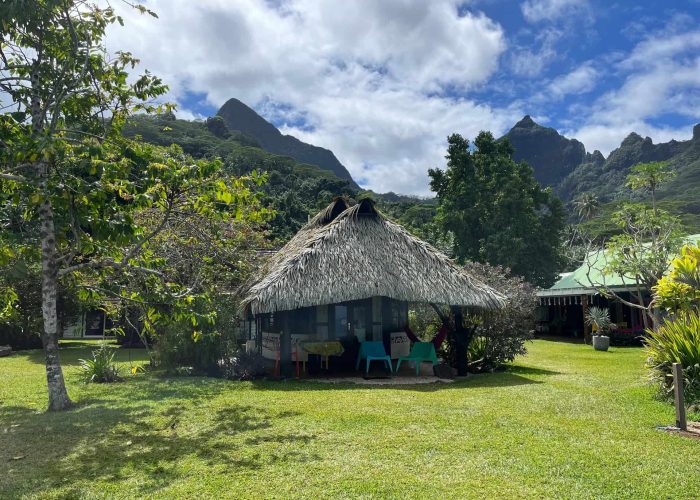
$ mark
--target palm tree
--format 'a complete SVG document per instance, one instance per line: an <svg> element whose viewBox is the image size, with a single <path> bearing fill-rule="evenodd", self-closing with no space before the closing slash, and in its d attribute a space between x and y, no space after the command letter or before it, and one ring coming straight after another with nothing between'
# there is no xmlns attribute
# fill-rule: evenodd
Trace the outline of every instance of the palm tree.
<svg viewBox="0 0 700 500"><path fill-rule="evenodd" d="M589 220L598 213L600 206L600 202L597 196L593 193L588 192L583 194L573 202L574 207L578 216L583 220Z"/></svg>

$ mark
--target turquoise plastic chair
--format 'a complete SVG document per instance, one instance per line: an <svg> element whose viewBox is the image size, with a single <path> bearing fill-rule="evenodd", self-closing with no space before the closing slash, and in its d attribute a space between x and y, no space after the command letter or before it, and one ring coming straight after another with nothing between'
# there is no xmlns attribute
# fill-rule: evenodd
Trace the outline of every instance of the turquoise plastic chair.
<svg viewBox="0 0 700 500"><path fill-rule="evenodd" d="M366 366L365 373L368 374L371 361L377 360L384 361L388 368L390 373L393 373L391 359L386 353L383 342L379 341L363 341L360 346L356 366L356 370L358 370L362 359L366 359Z"/></svg>
<svg viewBox="0 0 700 500"><path fill-rule="evenodd" d="M400 365L402 361L414 361L416 368L416 375L418 375L420 370L420 362L432 362L435 366L438 362L435 348L432 342L415 342L408 356L403 356L399 358L396 368L396 372L398 372Z"/></svg>

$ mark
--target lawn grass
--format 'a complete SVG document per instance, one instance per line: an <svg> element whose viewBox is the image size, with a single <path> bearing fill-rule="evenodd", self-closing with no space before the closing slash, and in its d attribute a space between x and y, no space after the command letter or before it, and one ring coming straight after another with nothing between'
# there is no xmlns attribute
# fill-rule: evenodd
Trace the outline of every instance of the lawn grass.
<svg viewBox="0 0 700 500"><path fill-rule="evenodd" d="M603 354L583 345L537 341L530 344L529 354L502 373L475 376L453 384L382 388L302 382L234 382L196 377L166 378L140 374L114 385L81 385L76 377L77 359L89 355L89 347L79 343L64 344L63 357L69 389L78 406L69 412L47 415L42 355L35 350L0 359L0 497L233 497L238 498L321 497L482 498L486 497L645 498L700 498L700 442L655 430L657 424L671 424L675 420L672 406L652 399L652 389L644 384L643 353L637 348L615 349ZM118 351L126 375L131 361L142 359L142 351Z"/></svg>

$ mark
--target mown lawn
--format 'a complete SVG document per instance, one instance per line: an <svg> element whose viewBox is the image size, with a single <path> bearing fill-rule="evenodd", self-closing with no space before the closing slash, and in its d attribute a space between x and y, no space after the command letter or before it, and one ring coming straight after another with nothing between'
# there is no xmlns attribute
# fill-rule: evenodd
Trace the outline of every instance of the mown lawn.
<svg viewBox="0 0 700 500"><path fill-rule="evenodd" d="M78 407L58 415L44 413L46 396L41 352L22 352L0 360L0 497L230 497L234 498L287 497L399 497L403 498L528 497L700 498L700 442L654 430L656 425L674 421L672 406L654 400L644 380L642 350L629 348L599 353L584 345L536 341L530 345L530 354L503 373L475 376L455 384L385 388L300 382L243 383L201 378L163 378L140 374L118 384L84 386L76 380L76 359L87 355L90 349L78 343L65 344L63 355L70 392ZM140 352L118 351L127 372L129 356L137 361Z"/></svg>

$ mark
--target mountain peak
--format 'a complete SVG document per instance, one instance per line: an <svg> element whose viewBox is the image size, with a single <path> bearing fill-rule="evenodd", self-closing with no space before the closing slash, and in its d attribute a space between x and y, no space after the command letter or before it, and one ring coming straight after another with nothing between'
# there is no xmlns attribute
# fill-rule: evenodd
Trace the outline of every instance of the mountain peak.
<svg viewBox="0 0 700 500"><path fill-rule="evenodd" d="M539 126L531 117L529 114L523 117L520 121L515 124L513 128L531 128Z"/></svg>
<svg viewBox="0 0 700 500"><path fill-rule="evenodd" d="M644 141L644 138L636 132L632 132L622 141L621 146L629 145Z"/></svg>
<svg viewBox="0 0 700 500"><path fill-rule="evenodd" d="M693 134L692 139L695 141L700 141L700 123L699 123L695 125L693 129Z"/></svg>
<svg viewBox="0 0 700 500"><path fill-rule="evenodd" d="M585 160L586 154L584 145L575 139L569 139L559 134L555 129L539 125L529 115L525 115L506 135L515 150L513 157L516 161L526 161L533 169L535 178L544 186L554 186Z"/></svg>
<svg viewBox="0 0 700 500"><path fill-rule="evenodd" d="M266 120L251 108L241 101L235 98L229 98L217 113L224 121L230 130L235 130L252 137L258 141L264 150L277 154L291 157L299 162L314 165L332 172L340 178L349 181L350 185L355 188L359 187L352 178L350 174L330 150L305 143L290 135L284 135L271 123Z"/></svg>

